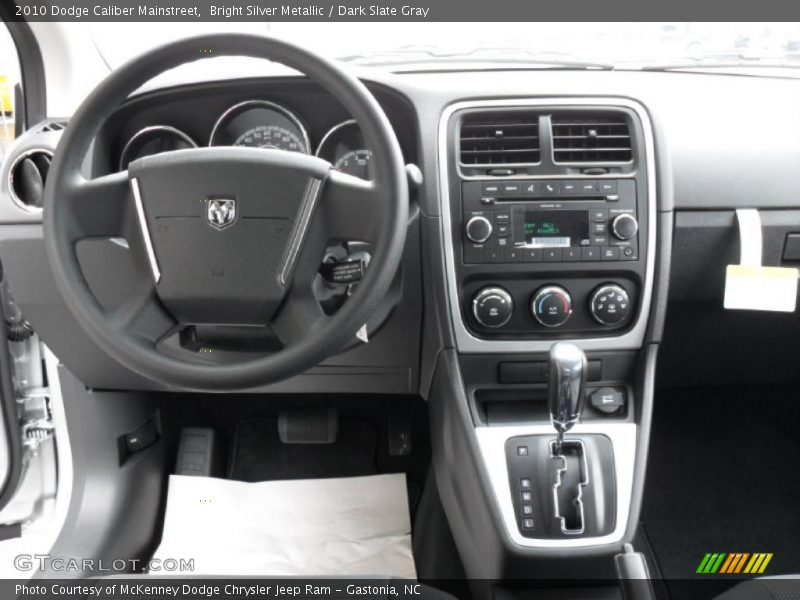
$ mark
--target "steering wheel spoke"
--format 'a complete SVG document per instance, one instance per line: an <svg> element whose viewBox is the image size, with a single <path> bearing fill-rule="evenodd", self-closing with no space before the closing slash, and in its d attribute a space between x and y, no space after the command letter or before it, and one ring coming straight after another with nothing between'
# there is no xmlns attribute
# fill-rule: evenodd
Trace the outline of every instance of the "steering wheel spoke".
<svg viewBox="0 0 800 600"><path fill-rule="evenodd" d="M120 334L133 337L151 347L155 346L177 328L179 324L165 309L158 298L157 292L151 283L141 279L132 294L117 308L110 313L109 322L112 328Z"/></svg>
<svg viewBox="0 0 800 600"><path fill-rule="evenodd" d="M331 169L323 190L321 204L325 217L325 225L329 239L348 240L377 241L383 208L377 184Z"/></svg>
<svg viewBox="0 0 800 600"><path fill-rule="evenodd" d="M128 178L128 172L124 171L92 179L86 179L81 176L60 195L59 201L69 203L70 207L67 229L71 241L76 242L82 239L103 237L107 238L124 237L127 229L127 222L133 204L133 200Z"/></svg>

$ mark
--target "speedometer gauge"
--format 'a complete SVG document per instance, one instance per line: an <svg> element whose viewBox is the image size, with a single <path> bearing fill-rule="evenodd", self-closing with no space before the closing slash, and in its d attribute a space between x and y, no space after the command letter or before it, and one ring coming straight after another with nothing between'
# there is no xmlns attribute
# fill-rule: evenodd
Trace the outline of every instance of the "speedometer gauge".
<svg viewBox="0 0 800 600"><path fill-rule="evenodd" d="M372 166L372 151L366 148L361 131L355 120L348 120L337 125L327 132L320 143L316 155L330 162L337 169L348 174L367 180L373 179Z"/></svg>
<svg viewBox="0 0 800 600"><path fill-rule="evenodd" d="M263 148L270 148L303 153L310 153L310 145L307 132L297 116L282 106L268 101L250 100L232 106L220 116L212 131L209 146L241 146Z"/></svg>
<svg viewBox="0 0 800 600"><path fill-rule="evenodd" d="M305 152L305 144L296 134L286 128L275 125L261 125L247 131L237 138L233 143L234 146L242 146L279 149L297 152Z"/></svg>

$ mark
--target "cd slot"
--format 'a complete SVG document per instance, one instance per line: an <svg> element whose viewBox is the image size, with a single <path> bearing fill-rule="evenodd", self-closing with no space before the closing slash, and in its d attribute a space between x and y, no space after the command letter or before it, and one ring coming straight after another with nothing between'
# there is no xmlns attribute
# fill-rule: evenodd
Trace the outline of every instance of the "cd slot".
<svg viewBox="0 0 800 600"><path fill-rule="evenodd" d="M539 203L544 202L607 202L606 196L596 196L570 196L534 197L520 196L498 197L493 200L495 204L515 203L524 202L535 202Z"/></svg>

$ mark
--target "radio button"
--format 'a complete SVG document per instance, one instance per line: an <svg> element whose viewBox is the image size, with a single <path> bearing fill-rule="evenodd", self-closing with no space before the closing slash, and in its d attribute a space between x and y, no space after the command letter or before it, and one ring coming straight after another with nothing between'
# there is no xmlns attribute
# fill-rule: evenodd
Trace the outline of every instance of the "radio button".
<svg viewBox="0 0 800 600"><path fill-rule="evenodd" d="M620 251L619 247L615 247L606 247L602 248L601 253L601 260L606 261L616 261L620 259Z"/></svg>
<svg viewBox="0 0 800 600"><path fill-rule="evenodd" d="M594 247L585 247L581 249L581 260L586 262L593 261L600 261L600 248Z"/></svg>
<svg viewBox="0 0 800 600"><path fill-rule="evenodd" d="M509 224L511 219L511 214L509 210L500 210L493 213L495 224L500 224L502 223Z"/></svg>
<svg viewBox="0 0 800 600"><path fill-rule="evenodd" d="M560 195L559 185L558 181L545 181L541 183L542 195L546 197L551 196L555 196Z"/></svg>
<svg viewBox="0 0 800 600"><path fill-rule="evenodd" d="M503 263L503 250L500 248L487 248L484 254L485 258L485 262L492 263Z"/></svg>
<svg viewBox="0 0 800 600"><path fill-rule="evenodd" d="M562 253L560 248L544 248L543 251L543 262L560 262Z"/></svg>
<svg viewBox="0 0 800 600"><path fill-rule="evenodd" d="M542 249L538 248L526 248L523 252L525 262L542 262L543 258L543 254Z"/></svg>
<svg viewBox="0 0 800 600"><path fill-rule="evenodd" d="M566 262L572 262L579 261L581 257L581 248L575 247L568 248L562 248L562 260Z"/></svg>
<svg viewBox="0 0 800 600"><path fill-rule="evenodd" d="M522 249L510 247L503 250L503 256L504 262L509 263L518 262L522 262L524 258Z"/></svg>
<svg viewBox="0 0 800 600"><path fill-rule="evenodd" d="M510 235L510 225L505 223L499 224L494 228L494 234L498 237L506 237Z"/></svg>
<svg viewBox="0 0 800 600"><path fill-rule="evenodd" d="M608 219L608 209L592 209L590 213L591 220L595 222L603 222L605 223Z"/></svg>
<svg viewBox="0 0 800 600"><path fill-rule="evenodd" d="M502 193L506 195L517 195L521 194L522 188L519 182L513 181L515 182L502 182Z"/></svg>
<svg viewBox="0 0 800 600"><path fill-rule="evenodd" d="M566 180L561 182L560 187L561 193L565 195L572 195L580 193L579 182L574 180Z"/></svg>
<svg viewBox="0 0 800 600"><path fill-rule="evenodd" d="M580 193L585 194L592 194L598 192L598 185L597 181L593 180L582 180L579 184L579 189Z"/></svg>
<svg viewBox="0 0 800 600"><path fill-rule="evenodd" d="M618 191L617 180L598 180L598 188L601 193L608 194L616 194Z"/></svg>
<svg viewBox="0 0 800 600"><path fill-rule="evenodd" d="M493 197L497 195L501 192L501 184L498 182L492 182L488 183L483 183L482 188L482 196L491 196Z"/></svg>
<svg viewBox="0 0 800 600"><path fill-rule="evenodd" d="M522 195L532 197L538 197L540 194L540 186L539 182L533 181L522 181L521 184L522 191Z"/></svg>

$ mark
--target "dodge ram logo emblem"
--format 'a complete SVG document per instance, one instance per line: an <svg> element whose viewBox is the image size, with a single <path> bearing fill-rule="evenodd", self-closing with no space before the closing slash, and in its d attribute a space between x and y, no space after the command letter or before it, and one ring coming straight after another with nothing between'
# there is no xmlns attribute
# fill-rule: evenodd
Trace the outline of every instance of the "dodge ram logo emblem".
<svg viewBox="0 0 800 600"><path fill-rule="evenodd" d="M236 217L236 201L232 199L208 199L207 204L206 221L213 227L221 230L233 224Z"/></svg>

